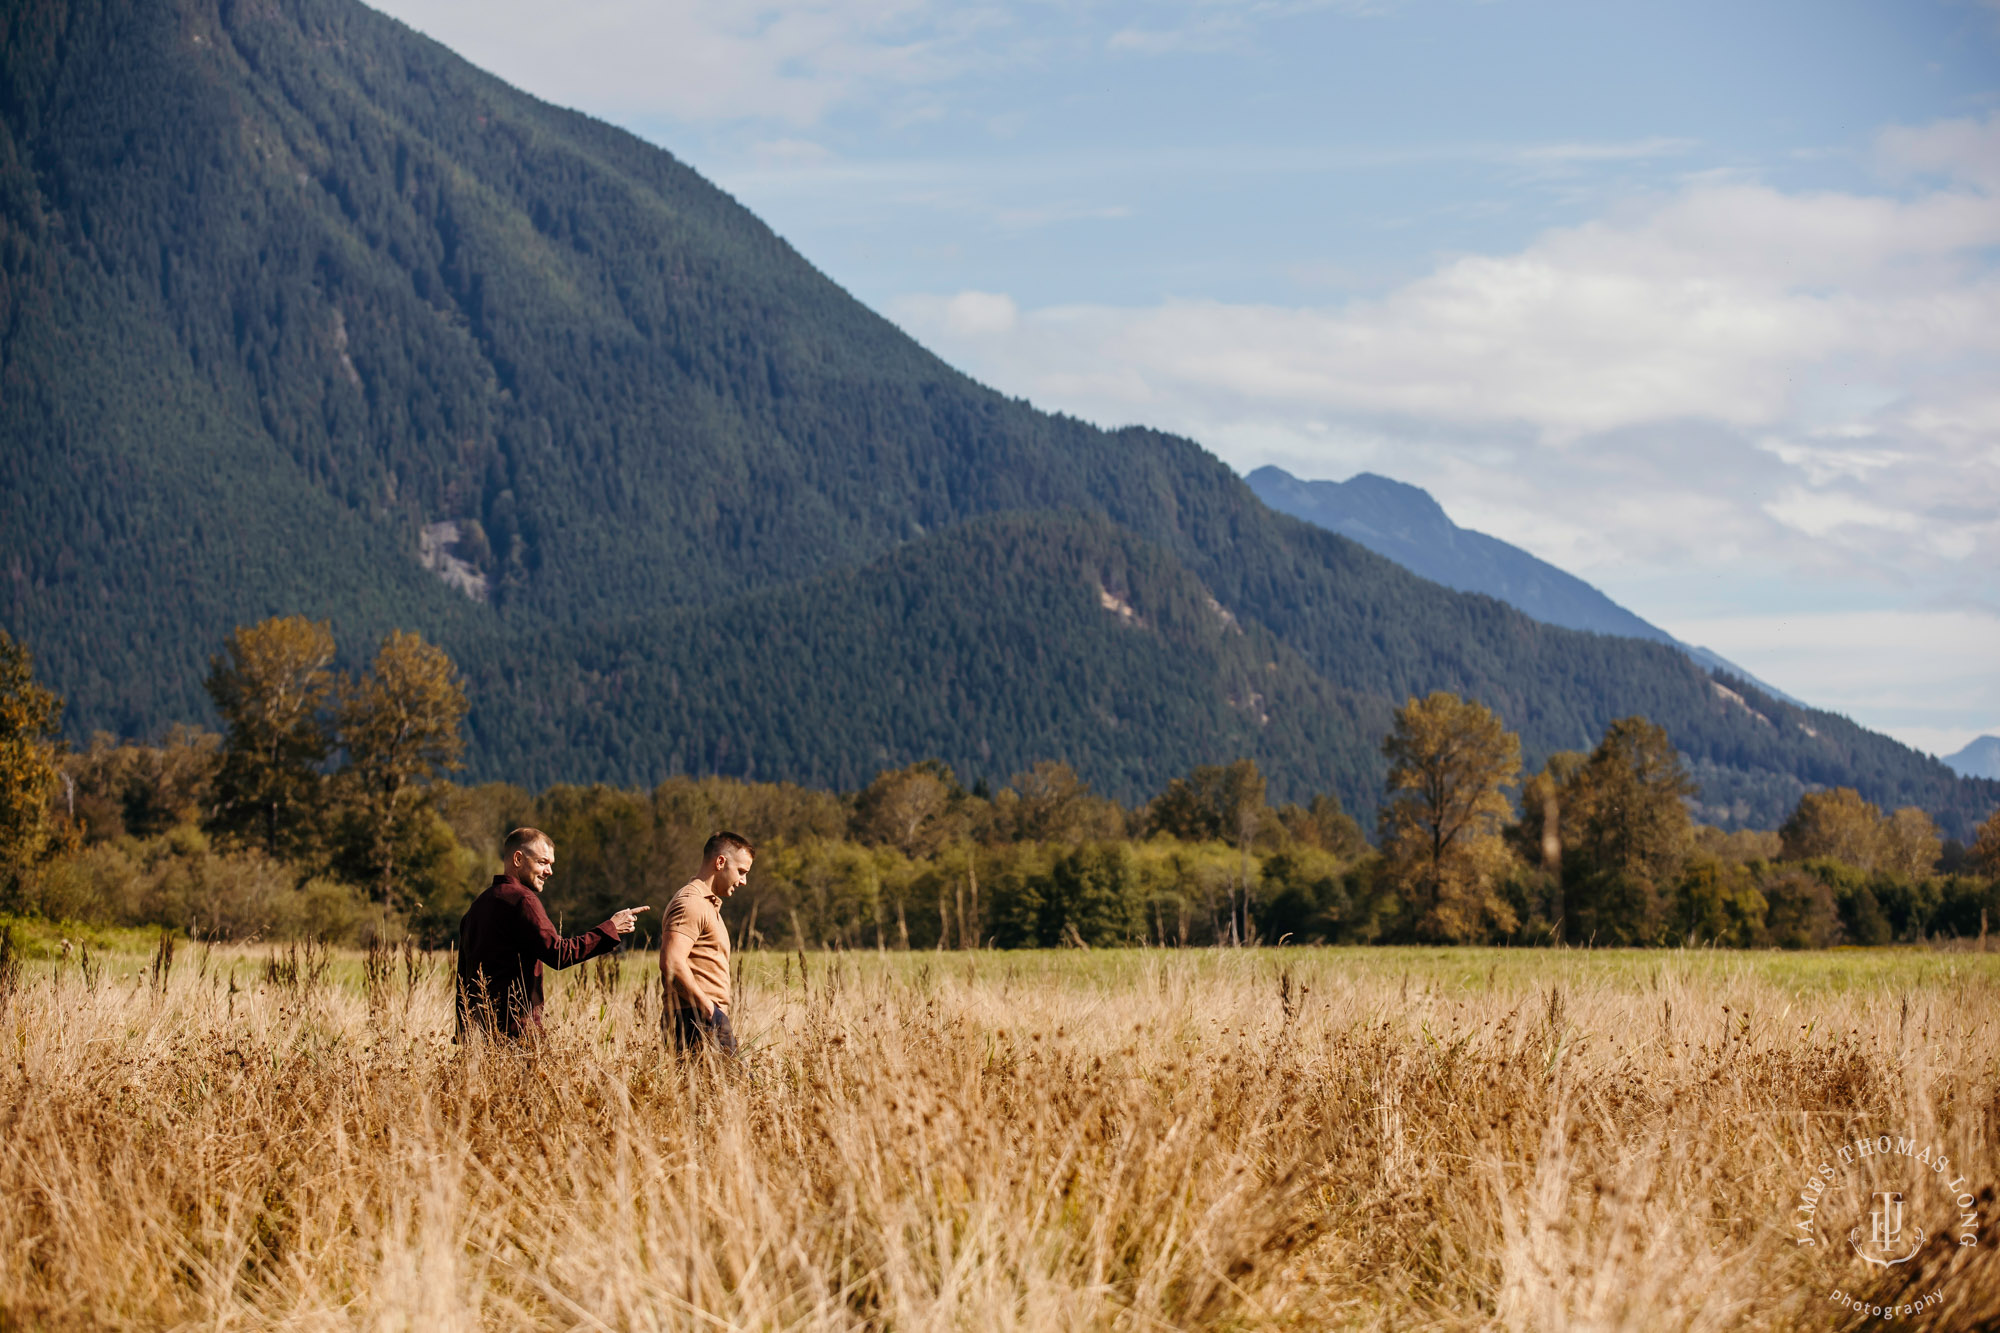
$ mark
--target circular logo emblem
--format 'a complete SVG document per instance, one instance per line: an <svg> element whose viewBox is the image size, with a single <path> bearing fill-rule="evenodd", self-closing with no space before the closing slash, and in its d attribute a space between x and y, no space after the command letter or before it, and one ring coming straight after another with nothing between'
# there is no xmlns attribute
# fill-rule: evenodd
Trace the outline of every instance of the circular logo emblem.
<svg viewBox="0 0 2000 1333"><path fill-rule="evenodd" d="M1790 1218L1795 1244L1845 1252L1853 1262L1853 1284L1864 1293L1870 1288L1898 1287L1890 1272L1909 1264L1940 1236L1962 1248L1979 1244L1979 1201L1965 1175L1954 1168L1947 1156L1915 1137L1883 1134L1842 1144L1807 1176ZM1921 1312L1943 1302L1940 1284L1933 1290L1912 1290L1906 1285L1891 1304L1871 1304L1865 1295L1835 1287L1828 1299L1874 1318L1891 1319ZM1911 1268L1908 1280L1923 1284L1919 1274Z"/></svg>

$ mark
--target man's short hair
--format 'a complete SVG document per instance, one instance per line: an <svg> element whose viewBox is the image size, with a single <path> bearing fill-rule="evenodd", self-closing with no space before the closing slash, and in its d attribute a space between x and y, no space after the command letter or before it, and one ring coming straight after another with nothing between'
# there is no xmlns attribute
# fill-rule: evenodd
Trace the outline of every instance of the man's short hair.
<svg viewBox="0 0 2000 1333"><path fill-rule="evenodd" d="M553 849L553 840L545 833L535 828L521 827L510 832L503 843L502 854L503 861L510 860L516 851L538 845L545 845Z"/></svg>
<svg viewBox="0 0 2000 1333"><path fill-rule="evenodd" d="M702 864L706 866L712 863L717 856L731 850L741 850L754 858L756 850L753 844L746 838L734 832L722 831L714 834L706 840L702 853Z"/></svg>

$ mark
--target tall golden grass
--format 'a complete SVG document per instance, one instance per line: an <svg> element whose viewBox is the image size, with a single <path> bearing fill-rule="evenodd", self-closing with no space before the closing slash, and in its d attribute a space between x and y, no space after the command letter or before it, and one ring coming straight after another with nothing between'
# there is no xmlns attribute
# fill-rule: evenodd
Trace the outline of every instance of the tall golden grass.
<svg viewBox="0 0 2000 1333"><path fill-rule="evenodd" d="M1823 1248L1795 1244L1793 1207L1815 1166L1858 1137L1917 1136L1969 1176L1987 1229L2000 1162L2000 957L1912 955L1896 966L1735 956L1300 950L1072 955L752 956L737 1009L747 1054L733 1069L685 1064L658 1051L656 985L639 962L562 974L540 1048L453 1047L444 960L188 949L121 977L56 968L22 978L0 1018L0 1326L32 1328L1242 1328L1779 1329L1881 1324L1830 1298L1837 1289L1879 1306L1944 1296L1897 1327L1965 1328L2000 1323L1993 1236L1957 1246L1958 1214L1921 1183L1909 1204L1932 1242L1910 1265L1868 1268L1844 1244L1872 1182L1894 1182L1901 1159L1868 1158L1822 1222Z"/></svg>

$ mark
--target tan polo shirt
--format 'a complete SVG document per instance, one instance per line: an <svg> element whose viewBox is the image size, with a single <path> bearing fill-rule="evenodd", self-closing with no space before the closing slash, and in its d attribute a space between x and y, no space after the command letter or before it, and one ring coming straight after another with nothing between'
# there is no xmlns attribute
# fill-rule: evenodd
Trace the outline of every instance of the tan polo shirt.
<svg viewBox="0 0 2000 1333"><path fill-rule="evenodd" d="M666 907L663 924L665 931L686 935L693 941L688 964L701 995L714 1004L728 1006L730 1002L730 939L720 912L721 899L712 894L706 882L697 878L677 891ZM679 988L670 981L667 988L669 1005L678 1006L687 1003Z"/></svg>

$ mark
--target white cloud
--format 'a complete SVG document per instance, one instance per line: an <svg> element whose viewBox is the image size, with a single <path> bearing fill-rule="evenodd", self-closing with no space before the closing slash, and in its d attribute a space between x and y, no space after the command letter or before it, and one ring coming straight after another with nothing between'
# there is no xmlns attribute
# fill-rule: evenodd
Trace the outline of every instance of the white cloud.
<svg viewBox="0 0 2000 1333"><path fill-rule="evenodd" d="M1095 44L1106 17L1097 6L1042 6L1030 13L988 0L593 0L554 5L535 0L374 0L377 6L500 76L547 99L622 121L668 117L690 122L741 120L806 128L846 104L898 102L912 94L946 95L958 76L1044 61L1053 53ZM1103 40L1116 51L1212 50L1237 42L1265 23L1318 8L1371 13L1367 0L1188 0L1163 8L1164 24L1156 33L1126 28ZM889 108L890 123L906 124L944 114L936 103L921 96Z"/></svg>
<svg viewBox="0 0 2000 1333"><path fill-rule="evenodd" d="M975 337L1009 333L1017 326L1018 312L1015 304L1008 296L967 290L958 294L945 303L943 314L945 326L955 334Z"/></svg>
<svg viewBox="0 0 2000 1333"><path fill-rule="evenodd" d="M1522 162L1560 164L1642 160L1656 157L1684 155L1698 146L1694 140L1657 136L1641 140L1624 142L1593 142L1589 141L1536 145L1520 150L1518 156Z"/></svg>
<svg viewBox="0 0 2000 1333"><path fill-rule="evenodd" d="M752 158L762 166L783 168L801 165L816 165L829 161L833 152L821 144L807 139L787 137L752 143L749 150Z"/></svg>
<svg viewBox="0 0 2000 1333"><path fill-rule="evenodd" d="M1145 57L1212 52L1242 44L1258 24L1322 10L1332 10L1355 16L1381 15L1399 7L1395 0L1196 0L1178 5L1155 5L1150 25L1129 25L1118 28L1105 39L1105 49L1113 53Z"/></svg>
<svg viewBox="0 0 2000 1333"><path fill-rule="evenodd" d="M1955 119L1917 127L1895 127L1878 136L1877 157L1886 169L1895 174L1931 174L1963 182L1991 191L2000 189L2000 119L1989 118L1985 120Z"/></svg>
<svg viewBox="0 0 2000 1333"><path fill-rule="evenodd" d="M1003 208L996 213L994 219L1001 227L1014 230L1030 229L1063 222L1116 220L1130 217L1131 209L1121 205L1091 205L1072 203L1054 203L1042 206Z"/></svg>
<svg viewBox="0 0 2000 1333"><path fill-rule="evenodd" d="M1400 416L1464 426L1521 425L1549 443L1681 416L1764 428L1789 420L1789 408L1821 372L1846 376L1850 360L1894 381L1953 355L1991 356L2000 349L2000 280L1965 274L1979 248L2000 243L2000 199L1952 195L1907 202L1849 196L1789 196L1764 188L1696 189L1633 223L1601 222L1557 232L1516 255L1461 257L1380 300L1324 309L1174 300L1151 308L1065 307L1039 312L1044 352L1023 346L1021 369L1074 366L1082 349L1157 373L1162 393L1126 407L1150 409L1169 392L1243 410L1290 407Z"/></svg>
<svg viewBox="0 0 2000 1333"><path fill-rule="evenodd" d="M1901 672L1875 657L1855 678L1919 680L1918 656L1958 679L2000 679L1990 630L2000 609L2000 239L2000 118L1886 134L1881 157L1925 174L1910 194L1792 193L1744 181L1699 181L1583 225L1550 231L1516 253L1459 256L1378 299L1300 306L1172 300L1140 308L1078 305L1009 311L1006 325L949 319L954 299L913 298L890 309L913 333L1001 388L1109 425L1140 422L1188 433L1242 468L1270 461L1314 477L1375 470L1429 487L1461 523L1496 533L1603 584L1660 587L1670 571L1687 591L1669 603L1633 607L1660 620L1743 606L1747 585L1790 581L1856 607L1889 598L1921 614L1986 616L1979 631L1898 639L1882 651L1911 660ZM1718 628L1706 642L1794 692L1837 706L1876 707L1805 653L1755 656ZM1848 617L1827 621L1828 642L1884 626Z"/></svg>
<svg viewBox="0 0 2000 1333"><path fill-rule="evenodd" d="M1006 20L994 5L939 5L927 0L805 0L798 2L705 3L701 0L574 0L557 6L534 0L388 0L381 7L493 72L544 97L616 119L666 115L693 121L741 119L807 127L844 102L939 84L980 58L979 38Z"/></svg>
<svg viewBox="0 0 2000 1333"><path fill-rule="evenodd" d="M1984 732L2000 733L2000 674L1992 666L2000 657L2000 615L1964 610L1867 611L1734 616L1674 621L1664 626L1684 640L1703 644L1823 708L1852 715L1932 754L1951 753Z"/></svg>
<svg viewBox="0 0 2000 1333"><path fill-rule="evenodd" d="M2000 243L2000 197L1953 186L1906 197L1786 193L1762 185L1698 184L1615 217L1551 232L1516 254L1460 256L1381 298L1329 307L1169 301L1150 307L1061 306L1012 313L1004 333L939 319L954 302L914 298L891 309L911 329L1007 389L1110 424L1140 421L1189 432L1240 464L1289 460L1322 475L1369 466L1432 483L1448 504L1465 498L1507 537L1545 526L1550 508L1590 516L1638 509L1608 537L1639 563L1673 551L1702 559L1721 533L1747 555L1836 569L1865 563L1916 580L1931 562L2000 561L2000 283L1987 251ZM1919 140L1936 162L1956 144L1976 168L1991 136L1955 132ZM1615 548L1589 563L1617 565Z"/></svg>

